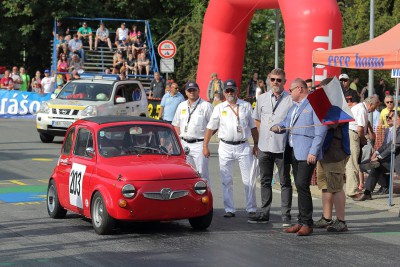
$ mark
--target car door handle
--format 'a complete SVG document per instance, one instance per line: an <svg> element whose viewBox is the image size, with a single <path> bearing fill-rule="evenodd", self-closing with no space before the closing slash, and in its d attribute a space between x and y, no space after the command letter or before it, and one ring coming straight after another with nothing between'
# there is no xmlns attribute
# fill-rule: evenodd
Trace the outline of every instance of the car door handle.
<svg viewBox="0 0 400 267"><path fill-rule="evenodd" d="M60 162L60 164L66 166L70 166L71 164L71 162Z"/></svg>
<svg viewBox="0 0 400 267"><path fill-rule="evenodd" d="M131 108L127 106L128 107L124 107L127 109Z"/></svg>

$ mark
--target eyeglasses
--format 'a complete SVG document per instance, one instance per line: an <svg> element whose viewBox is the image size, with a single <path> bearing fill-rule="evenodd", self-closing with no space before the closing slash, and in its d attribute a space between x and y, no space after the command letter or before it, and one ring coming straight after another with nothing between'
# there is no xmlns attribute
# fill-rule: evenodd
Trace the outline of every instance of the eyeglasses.
<svg viewBox="0 0 400 267"><path fill-rule="evenodd" d="M228 88L230 89L226 89L225 92L226 93L234 93L235 91L235 89L234 89Z"/></svg>
<svg viewBox="0 0 400 267"><path fill-rule="evenodd" d="M390 116L386 116L387 121L388 119L392 119L394 117Z"/></svg>
<svg viewBox="0 0 400 267"><path fill-rule="evenodd" d="M186 91L190 93L198 91L196 90L198 89L191 88L186 90Z"/></svg>
<svg viewBox="0 0 400 267"><path fill-rule="evenodd" d="M175 86L171 86L172 89L179 89Z"/></svg>
<svg viewBox="0 0 400 267"><path fill-rule="evenodd" d="M341 82L347 82L349 80L347 79L340 79Z"/></svg>
<svg viewBox="0 0 400 267"><path fill-rule="evenodd" d="M291 92L298 88L304 88L300 86L296 86L293 88L289 88L290 93L293 93Z"/></svg>
<svg viewBox="0 0 400 267"><path fill-rule="evenodd" d="M282 79L278 78L270 78L271 82L275 82L275 81L279 83L283 82L282 81Z"/></svg>
<svg viewBox="0 0 400 267"><path fill-rule="evenodd" d="M387 101L384 103L389 104L393 104L395 102L391 101Z"/></svg>

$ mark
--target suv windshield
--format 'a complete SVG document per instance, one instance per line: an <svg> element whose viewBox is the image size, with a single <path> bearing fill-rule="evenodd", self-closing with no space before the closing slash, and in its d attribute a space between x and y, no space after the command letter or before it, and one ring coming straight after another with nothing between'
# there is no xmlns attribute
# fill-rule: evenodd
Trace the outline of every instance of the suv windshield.
<svg viewBox="0 0 400 267"><path fill-rule="evenodd" d="M57 95L57 99L72 99L76 100L95 101L108 101L110 98L112 93L113 87L111 84L104 84L82 83L78 83L70 82L63 88L61 92Z"/></svg>
<svg viewBox="0 0 400 267"><path fill-rule="evenodd" d="M161 126L132 124L130 125L126 125L103 128L98 133L98 148L102 156L107 157L112 157L130 155L155 154L164 155L181 155L181 150L178 141L174 132L169 128Z"/></svg>

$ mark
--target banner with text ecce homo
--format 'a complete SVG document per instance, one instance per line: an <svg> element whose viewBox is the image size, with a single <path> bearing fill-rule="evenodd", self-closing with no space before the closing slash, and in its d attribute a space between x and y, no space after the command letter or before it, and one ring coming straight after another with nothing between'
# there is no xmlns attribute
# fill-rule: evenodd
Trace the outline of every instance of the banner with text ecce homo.
<svg viewBox="0 0 400 267"><path fill-rule="evenodd" d="M17 91L13 90L9 91L1 88L0 93L0 118L25 117L29 117L35 114L39 111L41 103L50 99L52 94L40 94L32 92L21 91Z"/></svg>

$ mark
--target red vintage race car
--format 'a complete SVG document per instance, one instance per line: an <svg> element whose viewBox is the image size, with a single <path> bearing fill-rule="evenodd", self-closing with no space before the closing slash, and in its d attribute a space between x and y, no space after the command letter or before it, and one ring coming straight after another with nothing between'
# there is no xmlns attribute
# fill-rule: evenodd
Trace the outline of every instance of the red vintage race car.
<svg viewBox="0 0 400 267"><path fill-rule="evenodd" d="M111 234L117 220L130 221L160 221L188 219L194 229L206 229L211 223L213 215L213 201L212 194L205 180L201 178L198 172L185 162L185 155L176 133L171 125L151 118L126 116L101 116L82 119L70 126L65 137L58 162L49 180L47 195L47 208L49 216L53 218L60 218L65 217L67 210L80 214L92 219L93 226L97 234Z"/></svg>

